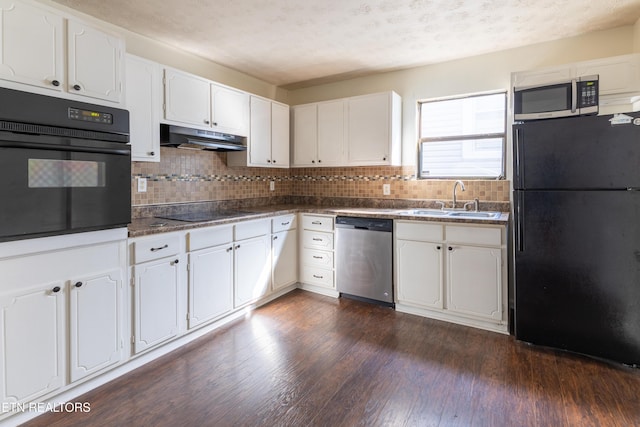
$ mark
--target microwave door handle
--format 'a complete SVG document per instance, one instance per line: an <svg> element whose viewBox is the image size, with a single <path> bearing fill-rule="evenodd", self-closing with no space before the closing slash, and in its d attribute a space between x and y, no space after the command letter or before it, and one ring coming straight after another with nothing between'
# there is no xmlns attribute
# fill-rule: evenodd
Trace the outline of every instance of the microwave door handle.
<svg viewBox="0 0 640 427"><path fill-rule="evenodd" d="M577 111L577 79L572 79L571 82L571 108L571 112L574 113Z"/></svg>

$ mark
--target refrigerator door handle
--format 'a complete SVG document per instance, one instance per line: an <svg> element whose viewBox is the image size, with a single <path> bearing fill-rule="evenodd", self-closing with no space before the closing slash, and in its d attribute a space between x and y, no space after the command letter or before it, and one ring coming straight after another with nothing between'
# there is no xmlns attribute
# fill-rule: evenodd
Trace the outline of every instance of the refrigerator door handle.
<svg viewBox="0 0 640 427"><path fill-rule="evenodd" d="M577 111L577 81L576 79L572 79L571 83L572 87L571 89L572 93L572 98L571 100L572 104L571 108L571 112L574 113Z"/></svg>
<svg viewBox="0 0 640 427"><path fill-rule="evenodd" d="M524 206L523 195L521 192L517 192L516 199L515 213L516 223L515 243L518 252L524 252Z"/></svg>
<svg viewBox="0 0 640 427"><path fill-rule="evenodd" d="M521 138L520 134L522 129L516 128L515 131L515 176L514 178L516 183L515 188L522 189L524 188L523 182L521 180L522 174L521 151Z"/></svg>

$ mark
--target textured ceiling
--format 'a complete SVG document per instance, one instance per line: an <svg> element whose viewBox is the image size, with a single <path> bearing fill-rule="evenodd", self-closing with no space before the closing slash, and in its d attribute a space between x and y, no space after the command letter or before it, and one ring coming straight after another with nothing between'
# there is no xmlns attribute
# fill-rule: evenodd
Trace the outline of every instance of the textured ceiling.
<svg viewBox="0 0 640 427"><path fill-rule="evenodd" d="M379 72L419 66L573 36L593 31L633 24L640 16L640 0L107 0L53 0L59 3L242 72L279 86L300 87L308 84Z"/></svg>

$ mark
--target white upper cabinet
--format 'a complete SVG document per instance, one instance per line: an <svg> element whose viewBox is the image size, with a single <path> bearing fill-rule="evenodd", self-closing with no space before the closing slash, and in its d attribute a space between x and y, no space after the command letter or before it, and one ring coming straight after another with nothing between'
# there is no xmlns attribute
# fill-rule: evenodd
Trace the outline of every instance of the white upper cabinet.
<svg viewBox="0 0 640 427"><path fill-rule="evenodd" d="M0 5L1 18L0 23L1 38L0 42L0 78L29 85L60 91L65 87L63 20L60 16L19 1L13 1L1 0Z"/></svg>
<svg viewBox="0 0 640 427"><path fill-rule="evenodd" d="M386 92L374 94L348 98L347 126L348 132L347 143L347 165L352 166L379 165L399 165L401 160L400 133L401 119L400 115L401 103L400 96L393 92Z"/></svg>
<svg viewBox="0 0 640 427"><path fill-rule="evenodd" d="M161 98L161 65L130 55L126 56L126 107L130 113L130 135L132 160L139 161L160 162L160 135L159 129Z"/></svg>
<svg viewBox="0 0 640 427"><path fill-rule="evenodd" d="M338 166L344 163L345 121L345 99L297 106L292 108L293 131L293 166L301 167L318 166Z"/></svg>
<svg viewBox="0 0 640 427"><path fill-rule="evenodd" d="M249 94L244 92L227 87L197 76L173 69L166 68L164 77L165 93L165 112L163 117L167 120L210 129L217 132L225 133L242 136L248 136L249 106Z"/></svg>
<svg viewBox="0 0 640 427"><path fill-rule="evenodd" d="M214 130L219 132L242 136L248 136L249 110L249 94L244 92L216 84L211 84L211 104L212 118L211 125Z"/></svg>
<svg viewBox="0 0 640 427"><path fill-rule="evenodd" d="M401 165L401 97L394 92L379 93L296 106L292 107L293 155L293 167Z"/></svg>
<svg viewBox="0 0 640 427"><path fill-rule="evenodd" d="M0 2L1 23L1 51L0 78L20 84L25 84L33 88L40 88L118 103L122 101L123 56L125 51L124 43L122 39L73 19L66 19L62 16L31 3L5 0Z"/></svg>
<svg viewBox="0 0 640 427"><path fill-rule="evenodd" d="M110 35L79 22L68 19L68 91L89 97L111 101L120 102L122 93L122 62L125 49L122 39Z"/></svg>
<svg viewBox="0 0 640 427"><path fill-rule="evenodd" d="M166 68L164 72L165 102L165 119L178 122L200 126L210 127L211 121L210 98L210 82L205 79L176 70Z"/></svg>
<svg viewBox="0 0 640 427"><path fill-rule="evenodd" d="M250 100L250 128L247 152L233 153L227 153L227 159L228 165L239 166L249 166L283 168L288 168L290 162L289 123L289 109L287 105L272 101L268 99L251 95Z"/></svg>

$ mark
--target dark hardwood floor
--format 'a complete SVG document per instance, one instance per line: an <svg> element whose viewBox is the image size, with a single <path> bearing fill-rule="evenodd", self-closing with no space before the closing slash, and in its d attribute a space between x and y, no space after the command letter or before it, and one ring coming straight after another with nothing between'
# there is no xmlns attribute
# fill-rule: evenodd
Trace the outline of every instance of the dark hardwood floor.
<svg viewBox="0 0 640 427"><path fill-rule="evenodd" d="M32 420L29 426L406 426L640 426L640 370L534 347L517 342L511 337L396 312L391 309L345 299L334 299L296 290L241 319L131 373L76 399L91 404L90 413L47 414Z"/></svg>

